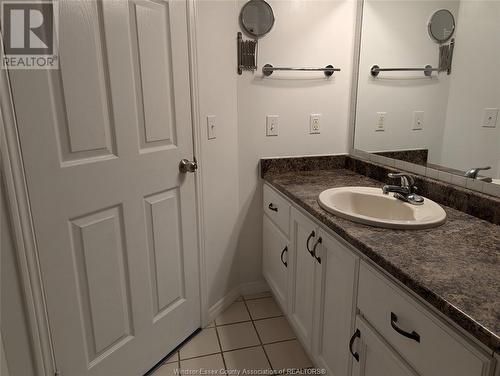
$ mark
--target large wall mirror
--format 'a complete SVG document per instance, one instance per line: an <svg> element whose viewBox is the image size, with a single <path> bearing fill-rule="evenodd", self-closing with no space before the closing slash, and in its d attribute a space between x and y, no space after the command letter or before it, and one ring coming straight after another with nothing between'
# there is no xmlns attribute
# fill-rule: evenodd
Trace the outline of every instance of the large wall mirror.
<svg viewBox="0 0 500 376"><path fill-rule="evenodd" d="M363 10L354 143L356 149L426 166L457 175L472 177L488 182L500 184L500 98L500 1L447 0L443 1L396 1L364 0ZM489 167L487 170L471 171L471 169Z"/></svg>

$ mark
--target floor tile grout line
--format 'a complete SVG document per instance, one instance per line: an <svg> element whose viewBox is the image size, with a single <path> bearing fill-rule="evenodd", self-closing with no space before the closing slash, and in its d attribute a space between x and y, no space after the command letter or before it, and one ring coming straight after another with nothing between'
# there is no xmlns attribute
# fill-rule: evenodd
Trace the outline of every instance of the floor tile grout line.
<svg viewBox="0 0 500 376"><path fill-rule="evenodd" d="M243 296L242 297L242 301L250 301L257 300L261 299L272 298L272 295L268 295L270 296L265 296L253 298L248 299Z"/></svg>
<svg viewBox="0 0 500 376"><path fill-rule="evenodd" d="M222 359L225 371L227 368L225 360L223 353L222 345L220 339L219 332L218 334L217 326L215 326L215 330L219 346ZM215 324L215 321L214 322Z"/></svg>
<svg viewBox="0 0 500 376"><path fill-rule="evenodd" d="M222 353L232 352L240 350L243 350L256 347L262 347L262 346L275 344L289 342L297 340L297 338L292 338L290 339L282 340L265 343L261 342L257 345L246 346L228 350L223 351Z"/></svg>
<svg viewBox="0 0 500 376"><path fill-rule="evenodd" d="M246 346L238 348L227 350L216 352L190 357L185 358L181 359L168 363L161 364L164 365L171 364L194 359L206 357L220 354L224 354L224 353L247 349L251 348L262 347L265 345L269 345L274 344L294 341L298 339L297 338L293 338L265 343L261 342L259 336L257 332L257 336L259 337L259 341L260 343L258 345Z"/></svg>
<svg viewBox="0 0 500 376"><path fill-rule="evenodd" d="M261 321L269 319L273 319L283 317L285 317L284 314L281 314L277 316L271 316L262 318L252 319L252 321Z"/></svg>
<svg viewBox="0 0 500 376"><path fill-rule="evenodd" d="M276 316L272 316L260 318L252 319L251 315L249 314L250 315L250 319L249 320L230 322L231 323L217 324L215 323L213 327L208 327L204 328L207 329L217 327L221 327L235 324L239 324L248 322L253 321L261 321L265 320L278 318L282 317L286 317L282 314Z"/></svg>
<svg viewBox="0 0 500 376"><path fill-rule="evenodd" d="M254 329L256 333L261 346L265 356L272 371L273 370L274 370L273 366L267 353L260 336L255 325L255 323L249 309L246 301L244 299L244 303L247 310L252 320L251 321Z"/></svg>
<svg viewBox="0 0 500 376"><path fill-rule="evenodd" d="M198 358L202 358L204 357L211 356L219 354L222 354L222 351L218 351L220 352L213 352L201 355L190 357L182 359L180 359L180 363L181 362Z"/></svg>

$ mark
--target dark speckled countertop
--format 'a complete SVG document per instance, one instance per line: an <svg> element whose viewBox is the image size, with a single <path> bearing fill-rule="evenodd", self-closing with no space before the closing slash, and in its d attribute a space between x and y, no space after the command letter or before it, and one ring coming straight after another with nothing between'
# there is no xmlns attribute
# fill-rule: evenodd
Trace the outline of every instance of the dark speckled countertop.
<svg viewBox="0 0 500 376"><path fill-rule="evenodd" d="M265 180L351 244L422 298L495 352L500 352L500 226L496 225L443 205L447 215L447 222L440 227L424 230L393 230L373 227L356 223L333 215L321 209L317 201L319 193L328 188L344 186L370 186L381 187L382 183L346 169L300 171L266 174Z"/></svg>

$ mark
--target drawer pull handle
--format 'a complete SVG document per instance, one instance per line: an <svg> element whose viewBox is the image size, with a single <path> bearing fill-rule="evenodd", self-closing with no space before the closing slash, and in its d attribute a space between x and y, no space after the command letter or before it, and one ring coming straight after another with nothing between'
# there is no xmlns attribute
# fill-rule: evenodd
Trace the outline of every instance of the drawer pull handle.
<svg viewBox="0 0 500 376"><path fill-rule="evenodd" d="M318 245L322 243L322 239L320 236L314 245L312 250L312 254L315 258L320 265L321 263L321 257L316 256L316 249Z"/></svg>
<svg viewBox="0 0 500 376"><path fill-rule="evenodd" d="M417 332L413 331L410 333L399 328L396 324L398 320L398 318L396 314L392 312L391 313L391 325L394 330L403 336L416 341L416 342L420 343L420 336Z"/></svg>
<svg viewBox="0 0 500 376"><path fill-rule="evenodd" d="M352 349L354 342L356 338L361 338L361 334L359 329L356 329L355 333L352 336L349 342L349 350L352 356L359 362L359 355L357 352L353 352L353 349Z"/></svg>
<svg viewBox="0 0 500 376"><path fill-rule="evenodd" d="M273 211L278 212L278 207L276 207L272 204L274 203L270 203L268 207L269 209Z"/></svg>
<svg viewBox="0 0 500 376"><path fill-rule="evenodd" d="M315 237L315 231L313 230L308 237L306 241L306 248L310 255L314 257L314 255L313 250L310 249L309 244L310 240L314 237Z"/></svg>
<svg viewBox="0 0 500 376"><path fill-rule="evenodd" d="M284 262L283 257L286 251L287 255L288 253L288 246L286 246L282 251L280 257L281 261L286 268L287 266L287 261L285 261Z"/></svg>

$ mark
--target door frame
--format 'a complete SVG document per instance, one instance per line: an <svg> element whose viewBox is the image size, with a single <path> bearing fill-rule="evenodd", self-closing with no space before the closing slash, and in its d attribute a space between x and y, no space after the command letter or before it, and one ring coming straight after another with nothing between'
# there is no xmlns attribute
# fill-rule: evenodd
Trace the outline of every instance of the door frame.
<svg viewBox="0 0 500 376"><path fill-rule="evenodd" d="M16 252L27 315L35 366L38 376L58 376L56 355L53 348L38 252L31 211L14 105L12 99L8 70L0 69L0 166L3 172L9 214ZM195 175L196 213L196 226L199 268L200 322L202 326L207 326L209 317L208 298L208 290L206 282L205 229L203 210L204 206L203 189L203 152L200 122L198 67L196 48L197 44L196 31L196 0L186 0L189 62L193 151L200 167ZM0 39L4 38L0 30Z"/></svg>

